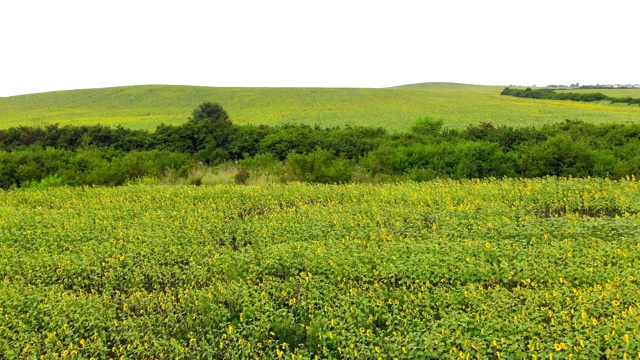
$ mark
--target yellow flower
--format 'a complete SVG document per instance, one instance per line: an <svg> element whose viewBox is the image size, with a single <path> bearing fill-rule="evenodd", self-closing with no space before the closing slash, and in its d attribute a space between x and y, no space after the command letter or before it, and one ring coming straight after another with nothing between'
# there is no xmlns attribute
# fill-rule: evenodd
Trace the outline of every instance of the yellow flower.
<svg viewBox="0 0 640 360"><path fill-rule="evenodd" d="M380 351L380 347L379 346L375 346L375 348L374 348L377 353L381 352Z"/></svg>
<svg viewBox="0 0 640 360"><path fill-rule="evenodd" d="M365 332L365 328L364 327L360 327L359 330L362 334L363 333Z"/></svg>
<svg viewBox="0 0 640 360"><path fill-rule="evenodd" d="M613 306L619 306L620 304L621 303L617 300L613 300L612 303Z"/></svg>
<svg viewBox="0 0 640 360"><path fill-rule="evenodd" d="M489 249L490 247L491 249L491 244L488 242L486 242L485 245L485 247Z"/></svg>
<svg viewBox="0 0 640 360"><path fill-rule="evenodd" d="M562 348L561 344L555 343L554 344L554 349L557 351L561 351L562 349Z"/></svg>

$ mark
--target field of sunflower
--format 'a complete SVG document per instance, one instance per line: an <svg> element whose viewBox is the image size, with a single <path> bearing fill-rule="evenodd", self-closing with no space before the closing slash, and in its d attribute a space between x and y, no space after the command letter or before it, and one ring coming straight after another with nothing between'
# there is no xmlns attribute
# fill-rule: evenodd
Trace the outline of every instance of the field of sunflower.
<svg viewBox="0 0 640 360"><path fill-rule="evenodd" d="M2 359L31 358L183 358L243 358L484 359L578 359L639 357L640 353L640 183L634 179L621 180L548 178L532 180L437 181L423 184L351 185L176 186L133 186L114 188L65 188L0 191L0 354Z"/></svg>

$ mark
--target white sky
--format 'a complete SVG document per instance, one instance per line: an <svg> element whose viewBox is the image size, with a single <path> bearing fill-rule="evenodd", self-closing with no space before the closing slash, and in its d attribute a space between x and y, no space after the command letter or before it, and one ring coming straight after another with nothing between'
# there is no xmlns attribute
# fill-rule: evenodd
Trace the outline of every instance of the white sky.
<svg viewBox="0 0 640 360"><path fill-rule="evenodd" d="M56 90L144 84L169 84L213 86L300 87L384 87L411 83L441 81L496 85L640 83L638 40L640 32L640 2L635 0L582 1L566 0L504 1L488 0L390 1L328 0L227 0L223 1L71 0L1 0L0 5L0 96Z"/></svg>

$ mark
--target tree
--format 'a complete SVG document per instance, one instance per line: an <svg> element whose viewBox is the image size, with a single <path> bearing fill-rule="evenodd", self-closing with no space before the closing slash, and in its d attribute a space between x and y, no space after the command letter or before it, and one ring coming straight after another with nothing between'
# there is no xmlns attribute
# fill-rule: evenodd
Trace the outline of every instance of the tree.
<svg viewBox="0 0 640 360"><path fill-rule="evenodd" d="M219 158L221 152L213 151L217 148L224 148L228 145L230 136L234 130L233 125L226 111L218 103L206 102L200 105L193 111L192 116L179 130L180 137L187 145L189 153L202 153L198 157L207 162L213 161L209 155L216 153L215 162L223 160Z"/></svg>
<svg viewBox="0 0 640 360"><path fill-rule="evenodd" d="M205 102L200 105L193 111L192 116L189 120L190 122L194 122L196 123L205 121L213 123L223 127L232 125L232 124L227 113L220 104L216 103L209 102Z"/></svg>

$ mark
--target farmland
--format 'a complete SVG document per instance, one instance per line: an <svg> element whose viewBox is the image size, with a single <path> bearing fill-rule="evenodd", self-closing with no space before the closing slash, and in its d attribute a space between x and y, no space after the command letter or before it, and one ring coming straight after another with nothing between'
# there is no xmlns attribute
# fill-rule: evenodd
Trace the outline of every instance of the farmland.
<svg viewBox="0 0 640 360"><path fill-rule="evenodd" d="M575 89L559 90L562 91L578 93L601 93L611 97L626 98L624 97L640 98L640 88L627 89L612 88L608 89Z"/></svg>
<svg viewBox="0 0 640 360"><path fill-rule="evenodd" d="M503 87L442 83L426 83L379 89L319 88L227 88L151 85L53 92L0 98L0 128L23 126L38 126L57 123L61 125L121 125L128 128L152 130L161 123L176 125L185 122L194 107L205 101L219 102L228 112L235 124L262 124L271 125L294 123L327 127L351 125L383 127L391 131L406 131L416 119L426 116L443 119L447 127L460 128L485 122L509 126L538 125L561 122L567 119L580 120L593 123L640 122L640 107L620 106L513 98L498 95Z"/></svg>
<svg viewBox="0 0 640 360"><path fill-rule="evenodd" d="M638 284L640 257L640 183L633 179L622 180L545 178L529 180L440 180L421 184L353 185L175 186L131 186L115 188L63 188L0 192L0 351L4 358L178 358L404 358L408 359L565 358L636 357L640 351L640 288Z"/></svg>
<svg viewBox="0 0 640 360"><path fill-rule="evenodd" d="M640 183L632 174L638 174L638 106L526 99L498 95L503 88L439 82L378 89L216 88L154 85L57 92L0 98L0 125L3 145L0 166L0 300L0 358L153 359L339 358L344 359L582 359L640 357ZM221 161L230 169L229 181L247 185L214 185L202 175ZM196 105L223 116L187 120ZM63 125L120 125L125 128L95 127L91 129L43 127L55 123ZM369 128L322 129L353 124Z"/></svg>

